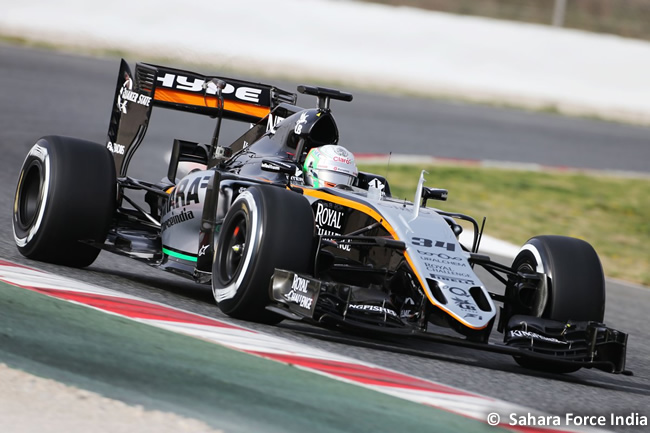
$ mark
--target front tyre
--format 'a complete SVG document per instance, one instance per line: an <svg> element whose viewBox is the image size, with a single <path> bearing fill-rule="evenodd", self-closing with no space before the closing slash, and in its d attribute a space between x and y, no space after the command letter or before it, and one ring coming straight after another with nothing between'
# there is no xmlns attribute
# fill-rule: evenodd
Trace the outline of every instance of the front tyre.
<svg viewBox="0 0 650 433"><path fill-rule="evenodd" d="M590 244L579 239L560 236L539 236L530 239L522 248L514 260L512 267L514 272L537 273L544 276L537 286L518 293L520 306L524 307L525 311L513 311L511 315L522 314L564 322L569 321L589 321L602 322L604 317L605 303L605 281L601 263L595 250ZM580 367L544 361L515 357L516 363L531 369L557 373L565 373L577 371Z"/></svg>
<svg viewBox="0 0 650 433"><path fill-rule="evenodd" d="M212 274L213 293L220 309L229 316L246 320L265 323L278 323L282 317L264 309L270 300L269 287L271 277L276 268L288 270L299 273L310 273L313 261L314 229L314 220L311 208L307 200L299 194L274 186L259 185L251 187L237 197L228 211L221 228L215 251Z"/></svg>
<svg viewBox="0 0 650 433"><path fill-rule="evenodd" d="M113 158L105 147L97 143L66 137L48 136L39 139L29 152L21 168L14 201L12 222L15 242L20 253L27 258L74 267L85 267L93 263L100 251L82 241L104 243L115 208L116 180Z"/></svg>

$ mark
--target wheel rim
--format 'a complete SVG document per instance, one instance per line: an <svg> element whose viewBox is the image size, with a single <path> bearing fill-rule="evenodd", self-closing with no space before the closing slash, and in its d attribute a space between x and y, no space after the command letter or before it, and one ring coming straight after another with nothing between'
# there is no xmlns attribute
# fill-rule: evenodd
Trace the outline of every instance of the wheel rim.
<svg viewBox="0 0 650 433"><path fill-rule="evenodd" d="M19 194L17 206L18 216L17 221L23 229L30 227L35 221L41 202L40 198L42 186L41 168L38 164L32 163L25 172Z"/></svg>
<svg viewBox="0 0 650 433"><path fill-rule="evenodd" d="M220 247L219 255L220 259L219 263L220 265L220 279L224 285L228 285L237 278L241 271L247 245L248 228L245 214L243 212L236 214L226 229L227 237Z"/></svg>
<svg viewBox="0 0 650 433"><path fill-rule="evenodd" d="M545 277L541 277L544 278L536 285L523 286L519 292L519 300L521 304L530 309L529 314L536 317L542 317L544 311L548 300L548 288L546 282ZM536 274L536 264L526 260L517 267L517 271L530 274Z"/></svg>

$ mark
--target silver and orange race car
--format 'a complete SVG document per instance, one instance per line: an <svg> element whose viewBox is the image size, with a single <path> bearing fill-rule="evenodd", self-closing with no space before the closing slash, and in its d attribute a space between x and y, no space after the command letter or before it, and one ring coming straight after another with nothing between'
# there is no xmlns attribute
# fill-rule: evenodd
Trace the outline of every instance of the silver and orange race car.
<svg viewBox="0 0 650 433"><path fill-rule="evenodd" d="M412 201L393 198L385 177L360 171L354 183L323 187L308 186L303 179L303 162L310 149L339 142L339 132L330 107L332 101L352 101L352 94L320 87L299 86L297 91L317 98L317 108L296 107L297 94L268 85L138 62L134 71L122 60L115 93L107 140L103 145L69 137L49 136L39 139L27 155L18 180L13 212L14 239L20 252L28 258L77 267L90 266L102 249L124 255L211 286L218 306L227 316L272 324L287 318L325 327L369 333L403 334L508 354L524 367L553 372L572 372L584 367L625 374L626 334L604 326L605 283L599 258L593 248L582 240L559 236L533 236L508 267L478 253L483 227L469 215L446 212L428 205L447 200L447 190L427 187L422 173ZM203 143L174 139L166 179L156 182L135 179L127 175L129 163L144 138L154 106L214 117L215 133ZM223 118L247 124L239 138L226 146L218 143ZM501 293L490 293L474 271L477 266L485 269L504 285ZM473 245L462 245L459 239L464 223L474 228ZM493 329L503 333L503 343L488 342ZM144 201L133 198L133 193L144 194ZM189 163L194 169L180 175Z"/></svg>

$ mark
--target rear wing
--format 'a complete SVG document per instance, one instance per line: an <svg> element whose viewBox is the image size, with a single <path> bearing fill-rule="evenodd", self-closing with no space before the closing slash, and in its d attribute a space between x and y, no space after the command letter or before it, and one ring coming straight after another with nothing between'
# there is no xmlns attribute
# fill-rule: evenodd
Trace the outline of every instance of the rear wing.
<svg viewBox="0 0 650 433"><path fill-rule="evenodd" d="M117 177L125 177L130 160L145 136L153 106L217 117L220 113L217 96L216 80L221 80L226 83L222 93L224 101L223 108L223 118L246 122L256 123L267 116L276 106L282 103L296 104L296 94L268 85L243 80L214 76L207 76L183 70L162 66L137 62L134 75L126 62L122 58L116 87L108 133L107 147L114 155Z"/></svg>

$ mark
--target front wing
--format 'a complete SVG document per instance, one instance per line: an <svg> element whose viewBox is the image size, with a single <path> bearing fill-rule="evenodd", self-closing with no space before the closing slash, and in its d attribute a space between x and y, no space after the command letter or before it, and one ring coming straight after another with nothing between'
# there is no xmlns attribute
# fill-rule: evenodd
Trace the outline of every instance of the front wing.
<svg viewBox="0 0 650 433"><path fill-rule="evenodd" d="M364 293L363 288L321 281L312 277L283 270L276 270L270 284L270 293L273 303L266 308L287 318L324 326L331 326L378 334L406 334L442 343L543 361L580 367L593 368L616 374L632 374L625 367L627 334L610 328L601 323L593 322L561 322L529 316L518 315L511 318L505 331L503 344L477 342L472 340L427 332L407 320L403 311L399 311L390 304L390 298ZM328 298L336 294L336 303ZM318 338L327 338L320 334Z"/></svg>

